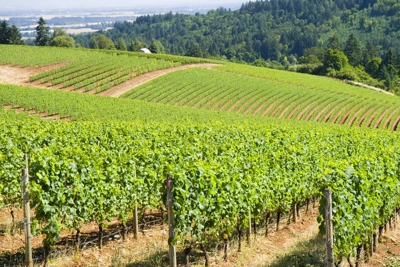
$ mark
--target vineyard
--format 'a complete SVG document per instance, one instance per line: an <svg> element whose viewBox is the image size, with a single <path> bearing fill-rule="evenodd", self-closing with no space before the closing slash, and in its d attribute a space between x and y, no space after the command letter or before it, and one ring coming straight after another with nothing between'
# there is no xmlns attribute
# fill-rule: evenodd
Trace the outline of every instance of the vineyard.
<svg viewBox="0 0 400 267"><path fill-rule="evenodd" d="M22 48L10 46L0 46L4 55L0 60L0 64L7 64L25 66L40 66L65 62L70 63L62 67L39 73L30 77L30 83L46 87L83 92L101 93L126 82L142 74L190 63L221 63L209 70L199 68L176 71L150 81L125 93L121 97L163 104L238 114L306 121L330 123L352 126L368 127L398 131L400 119L399 101L396 97L342 83L329 78L249 66L238 64L229 64L203 59L162 55L145 55L138 53L107 51L95 51L80 49L42 48L38 47Z"/></svg>
<svg viewBox="0 0 400 267"><path fill-rule="evenodd" d="M224 233L231 235L236 228L243 229L248 226L249 217L259 222L269 214L287 212L295 205L320 194L322 188L329 187L334 191L335 223L335 253L345 257L352 255L352 248L367 243L374 230L390 219L399 205L399 172L398 135L385 132L317 126L310 127L272 122L266 126L213 123L204 124L191 122L117 122L97 122L91 121L63 122L43 121L24 115L2 111L1 159L2 205L11 207L20 205L20 189L19 175L24 164L23 153L29 153L30 162L32 205L36 208L35 233L45 235L45 246L51 246L57 241L62 230L78 230L84 224L95 221L101 229L112 218L118 217L125 224L136 202L140 209L154 208L163 210L164 181L167 173L172 173L174 178L174 207L177 238L175 242L184 244L186 240L196 240L204 244ZM47 91L39 93L50 97L54 94L66 95L73 93L54 91ZM89 114L92 107L82 105L79 110L84 114ZM215 116L213 112L202 111L203 116ZM104 98L75 93L78 97ZM60 106L69 106L68 102L56 102ZM102 114L91 114L94 119ZM109 99L122 102L127 100ZM153 107L147 107L149 113Z"/></svg>
<svg viewBox="0 0 400 267"><path fill-rule="evenodd" d="M0 46L2 57L0 60L0 64L18 65L22 67L37 67L66 62L68 65L31 76L29 80L45 87L49 86L53 88L62 89L68 88L85 92L91 91L95 93L100 93L125 82L139 75L156 70L174 67L184 64L206 62L211 61L192 58L188 58L173 56L156 55L144 56L139 53L133 53L110 51L98 51L44 47L24 47Z"/></svg>
<svg viewBox="0 0 400 267"><path fill-rule="evenodd" d="M193 69L171 73L132 90L121 99L58 90L36 89L13 85L0 84L0 104L12 110L0 109L0 209L14 210L22 206L21 171L25 166L24 153L29 156L31 206L35 209L32 225L34 235L43 235L43 247L46 255L60 239L61 232L79 233L84 225L95 223L101 236L110 221L118 219L125 229L134 209L165 211L165 181L168 174L172 174L173 209L176 236L167 242L185 248L194 243L201 245L207 264L207 250L212 242L226 240L241 233L253 224L262 227L274 216L278 225L280 217L315 199L320 199L321 211L319 218L322 230L325 226L323 189L328 188L333 192L333 208L334 252L337 263L343 259L360 258L361 247L367 250L373 246L374 237L400 210L400 145L398 133L381 129L398 130L398 101L396 97L356 88L326 78L295 75L284 78L284 72L228 64L211 70ZM17 64L27 66L45 65L69 61L69 65L30 77L33 82L80 89L96 84L91 90L102 91L101 87L123 78L127 69L132 76L140 65L147 70L188 63L195 59L168 60L168 56L145 56L133 54L78 50L40 50L28 60L30 48L21 48L20 55L10 52L0 64ZM27 113L16 113L12 108L67 117L69 121L42 120ZM329 122L344 125L324 124L318 122Z"/></svg>
<svg viewBox="0 0 400 267"><path fill-rule="evenodd" d="M396 97L344 84L328 78L266 69L230 64L226 66L216 67L220 71L200 69L193 69L175 72L149 82L122 95L126 98L178 106L229 112L237 114L250 114L259 116L328 123L386 129L397 131L400 118L400 112L398 108L400 100Z"/></svg>

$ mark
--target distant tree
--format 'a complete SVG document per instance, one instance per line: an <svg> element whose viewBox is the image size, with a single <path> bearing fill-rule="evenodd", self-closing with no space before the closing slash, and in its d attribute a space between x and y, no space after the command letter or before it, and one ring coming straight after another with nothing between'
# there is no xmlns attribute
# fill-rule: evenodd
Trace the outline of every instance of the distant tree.
<svg viewBox="0 0 400 267"><path fill-rule="evenodd" d="M185 54L186 56L197 57L202 57L202 52L198 43L192 43L189 47Z"/></svg>
<svg viewBox="0 0 400 267"><path fill-rule="evenodd" d="M90 43L90 48L95 49L99 49L99 45L96 39L97 38L91 38Z"/></svg>
<svg viewBox="0 0 400 267"><path fill-rule="evenodd" d="M366 67L366 71L374 78L379 78L379 72L380 66L382 62L381 58L377 57L374 57L373 59L369 61Z"/></svg>
<svg viewBox="0 0 400 267"><path fill-rule="evenodd" d="M396 56L396 66L399 70L400 72L400 53L397 53Z"/></svg>
<svg viewBox="0 0 400 267"><path fill-rule="evenodd" d="M337 50L339 51L343 51L343 48L341 43L337 35L334 35L330 37L327 42L327 49Z"/></svg>
<svg viewBox="0 0 400 267"><path fill-rule="evenodd" d="M362 61L362 53L361 46L359 40L353 35L355 34L351 34L346 42L344 52L348 59L350 65L355 66L361 65Z"/></svg>
<svg viewBox="0 0 400 267"><path fill-rule="evenodd" d="M301 58L300 56L299 63L302 64L319 64L323 61L325 52L322 48L317 47L313 47L311 48L306 50L303 56Z"/></svg>
<svg viewBox="0 0 400 267"><path fill-rule="evenodd" d="M142 42L137 40L133 40L133 42L132 40L129 46L129 51L132 51L137 52L139 49L147 47L146 46L146 44Z"/></svg>
<svg viewBox="0 0 400 267"><path fill-rule="evenodd" d="M274 36L268 36L263 40L261 48L261 57L266 60L278 60L280 56L279 47L279 43Z"/></svg>
<svg viewBox="0 0 400 267"><path fill-rule="evenodd" d="M384 81L384 84L387 90L391 90L396 86L395 82L397 78L397 74L395 68L391 65L388 67L382 62L379 68L378 73L378 78Z"/></svg>
<svg viewBox="0 0 400 267"><path fill-rule="evenodd" d="M52 39L56 38L54 37L63 36L67 36L67 34L66 30L65 30L61 28L55 28L52 35Z"/></svg>
<svg viewBox="0 0 400 267"><path fill-rule="evenodd" d="M386 53L383 62L387 67L392 66L395 68L397 62L396 58L396 54L394 50L392 49L389 49Z"/></svg>
<svg viewBox="0 0 400 267"><path fill-rule="evenodd" d="M310 48L305 50L304 55L304 56L308 56L313 55L317 57L319 61L321 61L322 62L324 57L325 51L323 48L317 47L312 47Z"/></svg>
<svg viewBox="0 0 400 267"><path fill-rule="evenodd" d="M69 36L57 36L51 40L50 44L51 46L64 47L75 47L75 42L73 38Z"/></svg>
<svg viewBox="0 0 400 267"><path fill-rule="evenodd" d="M10 44L10 29L7 22L4 19L0 24L0 44Z"/></svg>
<svg viewBox="0 0 400 267"><path fill-rule="evenodd" d="M224 53L228 60L234 59L236 58L236 54L237 54L235 49L231 47L227 49L224 52Z"/></svg>
<svg viewBox="0 0 400 267"><path fill-rule="evenodd" d="M119 38L117 44L117 49L119 50L126 51L127 49L126 43L125 42L123 38Z"/></svg>
<svg viewBox="0 0 400 267"><path fill-rule="evenodd" d="M46 26L46 22L41 16L38 22L38 26L36 28L36 32L37 34L36 39L35 41L37 46L47 46L50 40L49 33L49 27Z"/></svg>
<svg viewBox="0 0 400 267"><path fill-rule="evenodd" d="M96 49L101 49L112 50L116 49L114 44L111 39L110 39L104 35L100 34L102 35L93 36L90 43L91 43L90 47Z"/></svg>
<svg viewBox="0 0 400 267"><path fill-rule="evenodd" d="M324 62L323 62L325 69L332 69L335 71L340 71L340 70L348 65L348 60L345 54L342 52L338 50L328 49L325 54L324 58Z"/></svg>
<svg viewBox="0 0 400 267"><path fill-rule="evenodd" d="M10 43L16 45L20 45L24 44L24 41L22 40L22 36L18 28L14 25L13 24L10 28Z"/></svg>
<svg viewBox="0 0 400 267"><path fill-rule="evenodd" d="M153 40L149 48L149 50L153 53L163 54L165 53L165 49L163 45L160 41L156 40Z"/></svg>
<svg viewBox="0 0 400 267"><path fill-rule="evenodd" d="M321 63L321 62L316 55L305 55L301 57L300 56L299 63L302 64L316 64Z"/></svg>
<svg viewBox="0 0 400 267"><path fill-rule="evenodd" d="M363 54L363 65L366 67L370 61L376 57L377 57L377 53L374 45L369 41L368 41L365 47Z"/></svg>

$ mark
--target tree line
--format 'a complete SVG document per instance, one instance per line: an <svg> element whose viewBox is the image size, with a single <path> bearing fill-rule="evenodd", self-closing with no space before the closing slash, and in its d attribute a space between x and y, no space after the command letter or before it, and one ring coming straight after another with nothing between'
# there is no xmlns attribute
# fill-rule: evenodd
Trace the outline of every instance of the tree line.
<svg viewBox="0 0 400 267"><path fill-rule="evenodd" d="M21 34L18 29L15 25L9 26L7 22L8 21L3 20L0 24L0 44L10 44L19 45L24 44Z"/></svg>
<svg viewBox="0 0 400 267"><path fill-rule="evenodd" d="M393 49L389 49L380 57L377 50L370 40L364 47L355 35L351 34L348 38L345 43L341 43L336 34L329 38L325 48L315 47L305 50L304 56L300 57L298 62L299 64L295 69L296 71L313 74L322 75L342 79L367 83L367 84L380 87L395 93L399 93L400 87L400 54Z"/></svg>

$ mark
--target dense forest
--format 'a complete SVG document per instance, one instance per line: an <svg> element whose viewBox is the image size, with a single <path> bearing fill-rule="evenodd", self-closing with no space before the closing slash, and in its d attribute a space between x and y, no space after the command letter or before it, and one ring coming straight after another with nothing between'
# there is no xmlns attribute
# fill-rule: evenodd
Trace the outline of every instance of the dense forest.
<svg viewBox="0 0 400 267"><path fill-rule="evenodd" d="M400 27L400 0L366 0L338 1L326 0L322 1L306 0L272 0L249 2L243 5L239 10L231 11L221 8L210 11L206 14L187 15L170 13L162 15L146 16L140 17L134 22L117 23L113 30L104 33L115 41L121 37L128 43L134 39L149 44L154 39L161 41L167 53L178 54L184 54L194 46L198 45L203 56L226 56L229 60L233 57L250 62L260 59L280 60L282 56L302 56L305 49L316 46L324 46L328 38L335 32L343 43L352 32L364 45L368 39L382 53L390 48L400 49L399 31ZM85 46L90 45L86 41Z"/></svg>

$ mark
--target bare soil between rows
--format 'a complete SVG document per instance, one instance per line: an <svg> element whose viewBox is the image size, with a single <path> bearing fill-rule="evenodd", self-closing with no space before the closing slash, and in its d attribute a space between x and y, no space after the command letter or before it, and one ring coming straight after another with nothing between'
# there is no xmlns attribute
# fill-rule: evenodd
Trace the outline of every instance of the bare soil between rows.
<svg viewBox="0 0 400 267"><path fill-rule="evenodd" d="M211 266L231 267L238 266L269 267L298 266L309 266L320 267L325 266L324 259L325 250L324 245L324 237L319 234L318 224L316 219L318 215L318 206L305 213L305 208L301 209L301 216L296 223L290 223L287 215L283 217L280 224L279 231L275 231L275 221L270 222L268 238L264 236L265 228L259 227L256 235L252 235L252 241L250 246L246 243L245 238L242 242L242 250L238 253L238 244L235 238L230 240L228 262L223 261L223 252L221 248L222 243L217 247L207 246ZM129 234L125 242L114 233L122 226L116 221L111 222L106 234L112 234L106 238L103 250L100 251L95 242L75 253L73 248L74 234L65 231L61 234L63 241L56 247L60 254L51 258L50 266L64 267L75 266L168 266L168 241L167 225L163 224L157 213L148 212L147 225L141 220L142 230L137 241ZM8 210L4 209L0 211L0 262L17 257L23 250L23 234L20 229L13 237L8 230L4 231L5 227L11 223L11 217ZM369 261L361 266L372 267L384 266L390 257L400 260L400 224L397 229L388 229L383 236L383 242L378 245L378 250ZM202 251L195 246L190 257L190 266L204 266L204 259ZM97 225L93 223L82 227L82 236L96 238ZM186 245L178 243L178 266L184 266L184 250ZM40 255L42 236L35 236L32 241L36 252L35 256ZM17 209L15 213L16 220L21 228L22 220L22 211ZM341 267L349 266L344 262ZM7 264L3 266L19 266ZM71 251L65 252L66 248ZM4 253L8 253L6 258Z"/></svg>
<svg viewBox="0 0 400 267"><path fill-rule="evenodd" d="M63 63L55 64L42 67L30 68L32 67L23 67L8 65L0 65L0 83L6 83L37 88L60 89L60 86L51 86L51 84L41 84L37 82L29 83L29 78L34 75L39 73L64 66L68 64L68 61ZM176 67L158 70L146 73L135 77L121 84L99 94L100 95L115 97L118 97L136 87L169 73L181 70L193 68L203 68L210 69L219 64L200 63L202 64L189 64ZM72 87L68 87L61 90L70 91L73 89ZM93 91L88 93L94 93Z"/></svg>

